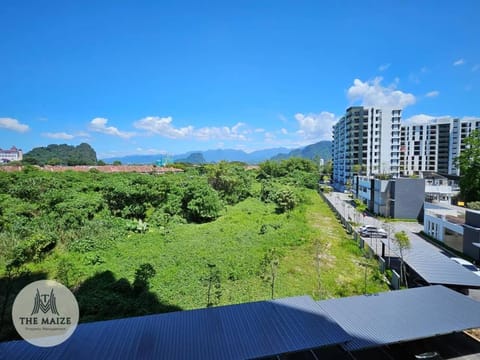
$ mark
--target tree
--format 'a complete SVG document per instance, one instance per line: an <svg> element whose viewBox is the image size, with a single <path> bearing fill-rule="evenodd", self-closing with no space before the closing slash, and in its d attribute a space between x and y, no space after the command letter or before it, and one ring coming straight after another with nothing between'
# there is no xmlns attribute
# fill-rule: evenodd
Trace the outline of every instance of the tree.
<svg viewBox="0 0 480 360"><path fill-rule="evenodd" d="M274 299L275 282L276 282L278 266L279 266L279 254L275 248L272 248L267 251L262 260L261 265L261 277L263 281L270 284L271 294L271 298Z"/></svg>
<svg viewBox="0 0 480 360"><path fill-rule="evenodd" d="M403 230L394 234L394 241L399 251L400 255L401 264L400 265L400 276L401 282L402 280L407 288L408 286L406 274L404 262L404 255L407 250L410 249L411 245L410 240L407 233Z"/></svg>
<svg viewBox="0 0 480 360"><path fill-rule="evenodd" d="M457 159L460 170L460 183L459 181L461 195L465 202L469 202L480 201L480 130L475 130L464 140L465 148Z"/></svg>
<svg viewBox="0 0 480 360"><path fill-rule="evenodd" d="M220 214L222 206L218 193L203 179L199 177L198 179L192 178L186 186L182 194L181 207L185 219L192 222L203 223L215 220Z"/></svg>
<svg viewBox="0 0 480 360"><path fill-rule="evenodd" d="M352 167L352 172L355 174L360 174L362 170L362 165L358 164L354 164Z"/></svg>
<svg viewBox="0 0 480 360"><path fill-rule="evenodd" d="M332 160L328 160L322 167L321 165L320 172L321 174L328 177L329 178L331 177L333 170L333 164Z"/></svg>
<svg viewBox="0 0 480 360"><path fill-rule="evenodd" d="M382 227L387 231L388 247L389 254L388 259L388 268L390 268L390 260L391 256L390 251L390 246L391 234L394 229L392 223L385 221Z"/></svg>
<svg viewBox="0 0 480 360"><path fill-rule="evenodd" d="M282 188L277 191L274 196L274 201L276 205L276 209L278 213L284 213L288 211L293 209L297 204L298 202L297 198L292 190L288 188Z"/></svg>
<svg viewBox="0 0 480 360"><path fill-rule="evenodd" d="M114 166L118 166L122 165L122 162L120 160L117 160L113 161L112 165Z"/></svg>
<svg viewBox="0 0 480 360"><path fill-rule="evenodd" d="M354 201L355 207L354 216L354 220L357 224L357 216L358 214L362 214L367 210L367 206L362 201L357 198L355 198Z"/></svg>
<svg viewBox="0 0 480 360"><path fill-rule="evenodd" d="M156 275L156 271L153 266L149 263L144 263L137 268L135 272L135 278L133 284L134 291L138 294L149 289L150 285L150 279Z"/></svg>
<svg viewBox="0 0 480 360"><path fill-rule="evenodd" d="M208 268L208 274L206 278L207 288L207 308L218 304L222 295L221 284L221 278L219 269L217 268L215 264L211 264L207 264ZM213 294L211 293L213 289Z"/></svg>
<svg viewBox="0 0 480 360"><path fill-rule="evenodd" d="M250 195L251 179L246 171L243 167L236 164L228 163L223 161L217 164L211 165L208 169L208 183L220 194L221 198L229 204L234 204L245 199Z"/></svg>

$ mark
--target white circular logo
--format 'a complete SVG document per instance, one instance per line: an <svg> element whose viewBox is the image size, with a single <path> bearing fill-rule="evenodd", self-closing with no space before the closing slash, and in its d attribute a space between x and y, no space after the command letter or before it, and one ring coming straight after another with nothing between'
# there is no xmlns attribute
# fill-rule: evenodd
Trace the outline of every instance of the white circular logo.
<svg viewBox="0 0 480 360"><path fill-rule="evenodd" d="M63 342L71 336L76 328L79 318L79 311L78 304L75 297L69 289L63 285L53 280L41 280L31 283L23 288L16 297L12 309L12 320L17 331L25 340L34 345L42 347L48 347L57 345Z"/></svg>

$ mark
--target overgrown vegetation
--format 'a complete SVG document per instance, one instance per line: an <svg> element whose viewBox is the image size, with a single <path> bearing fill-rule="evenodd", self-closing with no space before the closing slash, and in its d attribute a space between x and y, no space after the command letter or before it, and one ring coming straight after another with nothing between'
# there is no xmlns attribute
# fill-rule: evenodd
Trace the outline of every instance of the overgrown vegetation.
<svg viewBox="0 0 480 360"><path fill-rule="evenodd" d="M21 172L8 173L0 171L0 331L0 339L16 337L8 316L16 293L29 281L44 278L57 279L73 290L79 302L82 322L250 301L305 294L325 298L364 293L364 274L357 260L362 253L348 237L327 206L317 194L318 170L314 163L300 159L289 159L278 163L265 162L258 171L246 170L238 164L223 163L186 168L184 173L162 175L83 173L72 172L52 173L27 167ZM375 270L369 270L368 293L387 289Z"/></svg>

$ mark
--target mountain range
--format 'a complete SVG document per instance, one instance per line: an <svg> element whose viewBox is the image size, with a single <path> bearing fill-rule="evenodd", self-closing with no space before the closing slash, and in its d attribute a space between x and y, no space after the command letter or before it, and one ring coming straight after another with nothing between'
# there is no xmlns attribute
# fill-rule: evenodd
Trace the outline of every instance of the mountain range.
<svg viewBox="0 0 480 360"><path fill-rule="evenodd" d="M242 150L226 149L219 149L203 151L191 151L186 153L167 156L159 154L155 155L130 155L128 156L107 158L101 159L107 163L111 163L115 161L120 161L124 164L149 164L161 161L166 157L175 162L189 161L191 159L203 159L207 163L212 163L222 161L235 161L244 162L250 164L256 164L268 160L277 160L286 159L292 157L299 157L311 159L322 158L326 161L331 160L331 141L321 141L301 148L293 149L283 148L283 147L260 150L248 153Z"/></svg>

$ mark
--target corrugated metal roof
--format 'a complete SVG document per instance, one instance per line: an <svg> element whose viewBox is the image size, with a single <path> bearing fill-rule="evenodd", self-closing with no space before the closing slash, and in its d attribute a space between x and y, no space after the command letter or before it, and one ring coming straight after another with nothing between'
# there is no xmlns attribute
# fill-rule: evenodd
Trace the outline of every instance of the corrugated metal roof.
<svg viewBox="0 0 480 360"><path fill-rule="evenodd" d="M480 303L472 299L439 285L395 291L371 295L367 295L320 301L316 303L352 336L352 340L343 345L346 350L353 351L395 343L431 337L480 327Z"/></svg>
<svg viewBox="0 0 480 360"><path fill-rule="evenodd" d="M404 252L404 259L407 264L426 281L431 284L455 285L472 288L480 288L480 277L451 260L448 256L444 255L441 250L415 234L409 233L411 248ZM395 247L393 241L390 241L390 246L395 253L399 254L399 252ZM382 242L388 246L388 239L382 239Z"/></svg>
<svg viewBox="0 0 480 360"><path fill-rule="evenodd" d="M135 359L139 358L170 359L242 359L263 357L338 344L349 340L350 336L334 321L308 296L304 296L270 301L258 302L140 317L83 324L78 326L73 336L64 343L53 348L37 348L22 340L0 344L0 354L7 359L86 359Z"/></svg>

